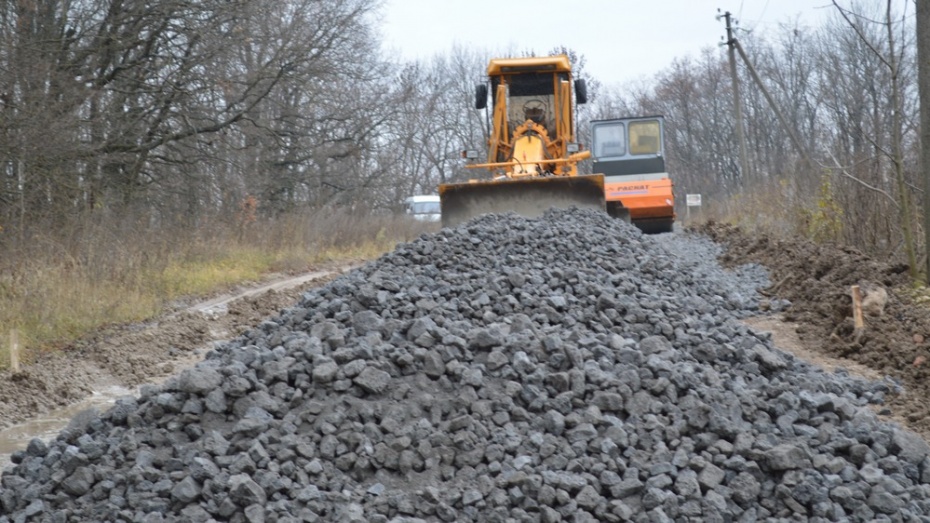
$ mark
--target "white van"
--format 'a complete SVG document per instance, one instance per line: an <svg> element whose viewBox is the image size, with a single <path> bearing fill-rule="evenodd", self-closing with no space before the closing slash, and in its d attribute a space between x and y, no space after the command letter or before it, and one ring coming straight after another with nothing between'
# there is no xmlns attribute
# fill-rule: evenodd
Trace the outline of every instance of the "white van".
<svg viewBox="0 0 930 523"><path fill-rule="evenodd" d="M440 197L435 195L418 195L410 197L405 200L405 205L407 213L417 220L423 221L436 222L440 221L441 217Z"/></svg>

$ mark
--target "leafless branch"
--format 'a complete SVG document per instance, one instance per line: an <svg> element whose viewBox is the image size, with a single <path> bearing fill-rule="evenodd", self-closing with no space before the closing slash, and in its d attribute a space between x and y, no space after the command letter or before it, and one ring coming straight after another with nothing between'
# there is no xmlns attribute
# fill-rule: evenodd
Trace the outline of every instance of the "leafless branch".
<svg viewBox="0 0 930 523"><path fill-rule="evenodd" d="M900 206L894 197L882 189L874 186L853 175L849 172L848 168L841 165L832 152L830 152L829 155L834 164L832 167L821 163L820 166L829 171L838 171L845 177L866 188L872 191L882 195L896 208ZM859 165L870 160L863 160L855 165Z"/></svg>

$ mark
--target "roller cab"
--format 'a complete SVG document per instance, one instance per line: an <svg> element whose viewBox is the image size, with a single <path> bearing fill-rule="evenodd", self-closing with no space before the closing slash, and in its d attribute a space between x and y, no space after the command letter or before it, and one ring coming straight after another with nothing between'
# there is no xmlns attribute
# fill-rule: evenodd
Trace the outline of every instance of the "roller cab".
<svg viewBox="0 0 930 523"><path fill-rule="evenodd" d="M665 168L664 151L664 119L660 116L600 120L592 123L593 152L593 171L604 176L606 208L608 214L632 223L646 233L656 233L671 232L675 222L673 184Z"/></svg>

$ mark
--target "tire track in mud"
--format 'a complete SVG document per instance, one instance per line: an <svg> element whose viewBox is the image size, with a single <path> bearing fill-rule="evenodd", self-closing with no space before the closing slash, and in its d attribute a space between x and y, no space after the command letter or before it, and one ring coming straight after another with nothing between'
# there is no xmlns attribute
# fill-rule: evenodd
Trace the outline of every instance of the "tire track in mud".
<svg viewBox="0 0 930 523"><path fill-rule="evenodd" d="M359 265L354 263L323 268L295 276L277 277L266 283L225 293L180 309L148 322L111 327L76 342L59 353L43 355L16 374L6 371L0 374L0 435L0 470L9 463L9 454L25 447L32 438L51 439L66 426L75 414L90 408L105 409L119 397L138 394L139 385L159 382L197 363L214 344L235 336L296 302L304 291L323 284L342 273Z"/></svg>

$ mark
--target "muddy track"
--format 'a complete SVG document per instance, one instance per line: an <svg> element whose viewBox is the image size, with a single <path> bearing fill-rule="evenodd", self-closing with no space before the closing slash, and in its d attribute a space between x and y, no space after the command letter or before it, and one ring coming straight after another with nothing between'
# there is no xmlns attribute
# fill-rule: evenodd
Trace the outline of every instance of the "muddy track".
<svg viewBox="0 0 930 523"><path fill-rule="evenodd" d="M238 335L266 318L295 303L305 290L323 284L342 272L358 265L359 262L320 267L299 276L278 275L258 284L241 287L203 301L177 305L175 310L149 322L109 327L77 341L60 352L43 354L14 374L8 371L0 372L0 429L34 418L56 408L76 403L104 390L132 389L142 384L157 382L198 361L213 343Z"/></svg>

